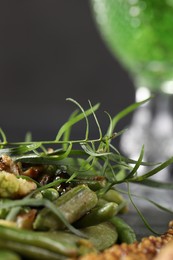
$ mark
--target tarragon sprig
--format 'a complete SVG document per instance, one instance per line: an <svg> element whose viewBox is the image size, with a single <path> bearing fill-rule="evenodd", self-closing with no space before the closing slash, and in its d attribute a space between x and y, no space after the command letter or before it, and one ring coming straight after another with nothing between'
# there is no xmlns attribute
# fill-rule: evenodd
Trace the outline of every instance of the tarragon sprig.
<svg viewBox="0 0 173 260"><path fill-rule="evenodd" d="M79 111L74 112L67 122L65 122L59 130L54 140L44 141L29 141L13 143L8 142L4 132L1 128L0 134L2 140L0 143L1 148L0 151L0 155L5 154L9 155L16 161L18 161L36 164L50 164L65 165L72 169L73 168L75 172L79 169L79 173L86 169L86 174L89 169L98 174L103 167L101 174L107 176L112 185L116 184L116 175L123 170L125 173L124 178L120 181L138 182L146 184L146 179L168 166L173 162L172 158L163 163L158 165L144 175L138 176L137 172L141 165L150 165L143 161L144 151L144 147L142 147L140 156L137 161L124 157L113 144L113 139L123 133L123 131L117 134L115 128L119 120L137 108L145 102L149 101L149 99L131 105L116 115L112 118L108 113L106 113L109 119L108 129L104 135L102 132L101 127L96 115L96 111L99 109L99 104L92 106L89 100L89 109L85 110L78 102L70 98L68 100L75 104L78 108ZM86 129L84 139L76 140L70 140L70 133L73 126L84 119L86 123ZM95 121L98 128L99 137L95 139L89 139L89 133L90 129L89 120L89 115L93 115ZM46 148L43 147L50 145L58 146L59 147L51 152L48 152ZM90 159L88 163L89 167L86 167L86 163L82 163L82 161L86 161L88 157ZM81 165L85 165L83 169L81 169Z"/></svg>

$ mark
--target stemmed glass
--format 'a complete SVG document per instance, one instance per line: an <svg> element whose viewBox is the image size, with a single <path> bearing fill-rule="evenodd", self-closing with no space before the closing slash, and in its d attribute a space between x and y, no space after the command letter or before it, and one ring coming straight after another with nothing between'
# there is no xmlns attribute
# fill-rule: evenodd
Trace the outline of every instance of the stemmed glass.
<svg viewBox="0 0 173 260"><path fill-rule="evenodd" d="M121 150L132 157L138 156L142 145L145 144L145 159L152 161L162 161L173 155L173 63L173 0L91 0L93 15L101 35L108 47L124 67L133 79L136 95L136 101L140 101L154 94L154 98L140 107L133 115L132 122L128 128L127 132L123 134L120 143Z"/></svg>

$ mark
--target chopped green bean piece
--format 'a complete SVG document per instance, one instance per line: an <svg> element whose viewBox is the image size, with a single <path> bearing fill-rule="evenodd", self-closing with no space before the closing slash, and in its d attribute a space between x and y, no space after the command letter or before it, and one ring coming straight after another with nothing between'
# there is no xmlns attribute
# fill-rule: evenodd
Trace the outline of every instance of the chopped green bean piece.
<svg viewBox="0 0 173 260"><path fill-rule="evenodd" d="M110 221L115 227L118 233L118 239L120 243L124 242L130 244L136 241L137 240L136 237L134 230L126 223L123 219L116 216L114 216Z"/></svg>
<svg viewBox="0 0 173 260"><path fill-rule="evenodd" d="M79 185L65 193L55 201L55 206L56 208L57 206L64 216L68 221L70 223L72 223L78 220L96 205L98 201L97 195L85 185ZM64 228L64 227L61 220L54 214L48 209L44 207L38 214L34 223L34 229L39 230L55 230Z"/></svg>

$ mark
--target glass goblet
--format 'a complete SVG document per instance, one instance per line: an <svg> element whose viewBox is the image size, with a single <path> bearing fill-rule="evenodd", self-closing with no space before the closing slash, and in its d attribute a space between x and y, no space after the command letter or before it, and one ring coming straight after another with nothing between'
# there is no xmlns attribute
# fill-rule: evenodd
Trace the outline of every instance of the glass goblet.
<svg viewBox="0 0 173 260"><path fill-rule="evenodd" d="M173 0L91 0L91 4L94 18L101 35L108 48L124 67L132 78L136 93L136 101L140 101L154 94L155 97L145 104L140 107L133 115L132 122L127 131L122 136L120 143L120 147L124 153L136 159L143 144L145 147L145 159L152 161L164 160L173 155L173 63Z"/></svg>

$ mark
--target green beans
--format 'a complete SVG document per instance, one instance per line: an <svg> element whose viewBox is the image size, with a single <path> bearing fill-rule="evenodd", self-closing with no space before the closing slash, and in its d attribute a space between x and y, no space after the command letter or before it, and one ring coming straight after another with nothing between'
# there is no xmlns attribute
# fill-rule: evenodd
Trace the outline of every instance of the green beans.
<svg viewBox="0 0 173 260"><path fill-rule="evenodd" d="M102 222L108 221L111 218L115 215L117 206L119 206L115 203L111 202L108 203L108 202L103 205L99 207L94 207L96 208L92 209L90 213L84 216L78 221L77 221L76 225L78 228L85 227L98 224Z"/></svg>
<svg viewBox="0 0 173 260"><path fill-rule="evenodd" d="M118 205L122 204L121 205L125 204L124 205L120 210L119 213L125 213L127 210L127 205L124 199L121 195L120 193L113 189L108 190L105 194L104 194L100 197L103 199L110 202L114 202L118 204Z"/></svg>
<svg viewBox="0 0 173 260"><path fill-rule="evenodd" d="M21 260L21 257L17 254L14 252L10 250L0 249L0 259L5 260Z"/></svg>
<svg viewBox="0 0 173 260"><path fill-rule="evenodd" d="M35 246L31 246L26 244L25 245L21 245L20 243L9 241L0 241L0 248L3 248L12 250L18 253L23 257L23 256L28 258L30 259L34 259L34 260L38 259L47 260L47 259L52 260L61 260L66 259L66 257L50 251L43 248L39 248Z"/></svg>
<svg viewBox="0 0 173 260"><path fill-rule="evenodd" d="M98 251L103 250L111 246L116 243L118 236L115 226L110 223L106 222L93 226L87 227L83 229L82 228L82 232L86 234L97 249Z"/></svg>
<svg viewBox="0 0 173 260"><path fill-rule="evenodd" d="M110 219L110 221L115 227L118 233L118 239L120 243L124 242L130 244L136 241L136 236L134 231L123 219L116 216L114 216L114 217Z"/></svg>
<svg viewBox="0 0 173 260"><path fill-rule="evenodd" d="M33 230L20 229L18 226L12 227L0 225L0 260L2 249L6 250L5 253L11 253L12 251L22 257L29 259L55 260L60 259L76 258L82 255L92 252L99 252L109 247L118 242L133 243L136 239L134 232L129 225L116 215L125 207L125 201L113 188L101 196L86 185L81 184L72 188L59 197L59 195L55 189L51 188L43 190L38 193L42 197L41 199L29 198L7 202L1 206L1 209L12 208L11 212L18 208L23 210L27 205L31 211L34 211L33 217L34 221L31 226ZM14 260L22 260L19 258L3 257L3 259ZM9 218L13 220L17 222L14 218ZM73 230L78 231L73 233Z"/></svg>
<svg viewBox="0 0 173 260"><path fill-rule="evenodd" d="M42 259L46 260L48 259L52 260L57 259L65 259L68 257L75 257L91 252L95 252L98 250L103 250L109 247L115 243L117 239L117 234L116 230L112 224L107 222L100 224L82 229L80 230L88 236L87 240L72 234L60 231L56 232L38 232L8 227L0 226L0 249L12 250L18 253L22 256L31 258L32 259Z"/></svg>
<svg viewBox="0 0 173 260"><path fill-rule="evenodd" d="M54 200L58 199L59 195L58 191L56 189L52 188L47 188L49 189L42 190L41 193L43 197L50 200L50 201L54 201Z"/></svg>
<svg viewBox="0 0 173 260"><path fill-rule="evenodd" d="M55 232L38 232L4 226L0 226L0 249L12 250L25 257L29 257L29 259L41 259L45 260L49 259L54 260L60 259L74 258L87 253L99 251L108 248L117 242L118 238L122 242L126 242L130 243L135 242L134 235L131 231L131 229L127 224L117 217L113 217L110 221L80 229L84 234L88 236L88 239L84 239L78 236L72 234L68 232L59 231Z"/></svg>
<svg viewBox="0 0 173 260"><path fill-rule="evenodd" d="M0 248L10 249L16 251L22 255L31 257L34 259L49 259L60 259L58 258L54 258L60 255L65 256L77 256L80 249L80 242L81 238L77 236L72 234L59 231L60 232L38 232L21 229L2 226L0 226ZM91 242L89 247L86 246L86 250L91 251L92 249Z"/></svg>
<svg viewBox="0 0 173 260"><path fill-rule="evenodd" d="M61 211L64 216L68 221L70 223L72 223L78 220L96 205L98 201L97 195L92 191L85 185L78 185L64 194L55 201L55 207L58 207ZM35 221L33 227L38 230L53 230L62 229L63 225L60 219L52 213L49 209L45 208L39 212L37 216Z"/></svg>

